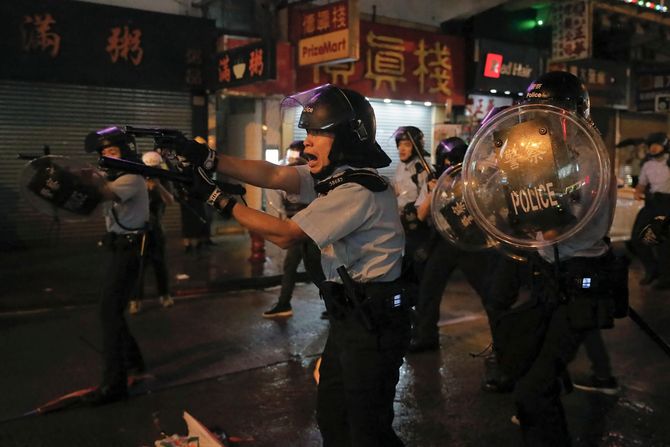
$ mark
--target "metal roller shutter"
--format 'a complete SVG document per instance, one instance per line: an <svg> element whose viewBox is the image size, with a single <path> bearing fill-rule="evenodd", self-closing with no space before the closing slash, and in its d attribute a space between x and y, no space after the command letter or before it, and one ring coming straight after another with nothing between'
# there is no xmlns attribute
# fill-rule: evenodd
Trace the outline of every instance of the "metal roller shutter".
<svg viewBox="0 0 670 447"><path fill-rule="evenodd" d="M89 240L104 233L103 218L99 216L85 222L55 224L52 219L34 211L20 195L18 185L19 174L27 161L17 160L17 153L41 153L44 145L49 145L52 155L61 155L96 163L95 156L83 152L84 137L90 131L112 125L127 125L174 128L190 134L192 115L191 100L189 92L172 92L9 81L2 80L0 84L0 228L4 245L26 244L52 237ZM168 232L180 229L179 206L168 208L164 222ZM140 151L152 150L152 142L144 139L138 142Z"/></svg>
<svg viewBox="0 0 670 447"><path fill-rule="evenodd" d="M392 159L392 163L389 167L378 170L380 173L390 178L394 175L397 164L399 161L395 141L391 136L399 126L416 126L424 132L425 147L428 152L432 153L433 142L432 107L427 107L422 104L410 105L399 103L384 103L383 101L371 99L370 102L375 112L377 128L377 140L387 154ZM304 130L297 127L299 116L297 112L294 127L294 139L298 139L305 138L306 134Z"/></svg>

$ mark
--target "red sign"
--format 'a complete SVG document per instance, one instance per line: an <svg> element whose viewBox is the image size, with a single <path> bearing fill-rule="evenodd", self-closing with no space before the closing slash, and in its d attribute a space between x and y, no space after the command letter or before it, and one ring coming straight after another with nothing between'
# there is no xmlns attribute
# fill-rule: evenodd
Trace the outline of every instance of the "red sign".
<svg viewBox="0 0 670 447"><path fill-rule="evenodd" d="M306 90L320 84L329 83L355 90L368 97L426 101L441 103L449 101L454 105L465 105L464 82L465 55L463 38L455 36L448 36L412 29L361 21L360 26L360 60L346 63L297 68L297 90Z"/></svg>
<svg viewBox="0 0 670 447"><path fill-rule="evenodd" d="M349 28L348 17L348 2L347 0L333 3L317 8L301 12L300 28L299 28L301 38L308 37L319 34L325 34L343 29Z"/></svg>
<svg viewBox="0 0 670 447"><path fill-rule="evenodd" d="M276 94L287 95L291 94L295 92L295 83L292 74L294 69L291 54L294 48L287 42L277 42L275 48L276 78L245 85L240 85L229 88L227 90L243 94L264 96ZM248 39L226 37L224 43L219 43L220 47L224 47L230 50L251 44L254 40ZM218 71L219 78L223 73L219 64Z"/></svg>
<svg viewBox="0 0 670 447"><path fill-rule="evenodd" d="M486 60L484 70L484 76L491 78L499 78L501 73L501 68L503 61L503 56L499 54L491 53L487 53Z"/></svg>

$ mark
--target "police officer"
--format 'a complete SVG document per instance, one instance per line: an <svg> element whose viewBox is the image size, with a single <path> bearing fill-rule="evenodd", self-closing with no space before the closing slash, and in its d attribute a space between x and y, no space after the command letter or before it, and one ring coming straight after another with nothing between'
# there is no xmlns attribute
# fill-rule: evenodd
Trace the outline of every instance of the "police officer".
<svg viewBox="0 0 670 447"><path fill-rule="evenodd" d="M406 240L404 264L404 270L413 274L416 280L420 280L428 254L428 241L430 234L428 227L421 221L417 217L416 201L427 180L433 177L426 169L427 164L423 163L421 159L430 155L424 148L424 136L422 131L414 126L400 126L393 134L398 151L400 162L396 168L394 179L394 187L397 199L401 220L406 236Z"/></svg>
<svg viewBox="0 0 670 447"><path fill-rule="evenodd" d="M600 212L585 230L568 240L539 250L532 260L531 300L526 304L501 315L494 325L494 338L502 366L517 380L514 391L516 406L525 446L567 446L571 444L563 408L560 399L561 392L571 388L567 368L588 331L611 325L609 310L613 307L612 301L615 295L624 291L614 289L612 278L628 274L621 272L613 272L616 263L608 243L603 238L610 227L614 198L610 193L605 212ZM588 93L580 80L568 72L549 72L534 81L527 90L526 99L528 103L552 104L574 112L590 122ZM594 306L605 306L593 313ZM588 279L588 287L584 287L584 278Z"/></svg>
<svg viewBox="0 0 670 447"><path fill-rule="evenodd" d="M104 177L97 176L93 177L99 184L103 197L108 200L104 209L107 233L104 244L107 252L107 260L100 304L100 318L102 327L103 369L102 382L97 390L88 400L94 404L104 404L126 398L128 378L129 374L144 372L145 366L140 350L128 327L124 314L128 302L138 283L141 245L149 216L149 199L144 178L138 175L108 169ZM120 128L113 127L90 133L86 138L85 147L87 152L97 152L102 156L139 162L135 152L131 147L132 141Z"/></svg>
<svg viewBox="0 0 670 447"><path fill-rule="evenodd" d="M484 302L487 288L485 279L490 265L495 254L491 251L483 252L473 252L464 250L443 238L437 237L432 239L431 248L424 271L419 283L419 291L413 336L409 349L410 352L430 351L439 349L439 335L438 324L440 313L440 303L447 283L452 273L459 267L465 275L467 280ZM437 172L441 173L449 167L462 163L467 149L467 144L457 136L441 140L436 149ZM435 184L434 179L425 186L416 202L418 209L418 218L422 221L429 219L431 208L432 189Z"/></svg>
<svg viewBox="0 0 670 447"><path fill-rule="evenodd" d="M288 167L216 154L199 145L185 145L181 153L196 169L197 175L193 193L206 198L207 202L225 214L230 214L245 227L284 248L310 238L319 246L325 279L320 289L330 316L330 330L322 358L317 400L317 420L325 446L403 446L392 427L395 390L410 334L409 305L399 280L404 239L393 190L375 170L389 165L391 161L375 141L376 127L374 112L368 101L356 91L326 85L289 97L284 101L302 106L299 127L307 130L304 155L308 162L306 166ZM237 203L223 194L208 179L207 168L254 185L298 194L307 207L288 220L281 220Z"/></svg>
<svg viewBox="0 0 670 447"><path fill-rule="evenodd" d="M300 243L292 245L286 250L283 266L283 272L280 292L277 303L263 314L263 318L285 318L293 315L291 304L292 293L296 282L297 269L302 259L305 268L313 283L318 286L324 279L320 258L320 250L311 239L306 239ZM268 202L276 201L281 215L287 218L292 218L296 213L305 208L307 204L300 202L294 197L287 194L283 191L271 190L267 192ZM303 165L307 163L303 156L305 146L302 140L296 140L290 144L287 153L286 164L290 166Z"/></svg>
<svg viewBox="0 0 670 447"><path fill-rule="evenodd" d="M634 225L631 239L635 252L644 266L645 275L640 281L640 285L647 285L658 279L653 288L658 289L665 289L670 288L670 243L665 242L653 248L640 242L637 236L643 227L649 224L656 215L670 215L670 169L668 165L669 156L668 151L670 145L666 133L651 133L646 140L648 148L647 160L642 166L640 173L639 182L635 189L635 198L639 200L644 199L646 204L639 212Z"/></svg>

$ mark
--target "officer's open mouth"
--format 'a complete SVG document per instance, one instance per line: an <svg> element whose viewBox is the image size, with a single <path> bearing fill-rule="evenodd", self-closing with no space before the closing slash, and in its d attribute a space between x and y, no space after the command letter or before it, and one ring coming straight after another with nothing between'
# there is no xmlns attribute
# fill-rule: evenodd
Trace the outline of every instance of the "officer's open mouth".
<svg viewBox="0 0 670 447"><path fill-rule="evenodd" d="M306 152L303 152L303 156L308 162L311 161L316 161L317 159L316 155L311 154Z"/></svg>

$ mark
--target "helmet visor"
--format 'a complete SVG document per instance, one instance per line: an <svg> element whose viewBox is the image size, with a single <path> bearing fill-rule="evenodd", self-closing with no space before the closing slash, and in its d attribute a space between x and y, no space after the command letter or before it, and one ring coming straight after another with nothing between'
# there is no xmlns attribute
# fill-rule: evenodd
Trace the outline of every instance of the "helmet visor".
<svg viewBox="0 0 670 447"><path fill-rule="evenodd" d="M343 92L338 88L330 84L326 84L303 92L297 93L286 98L282 102L281 107L284 114L287 109L299 107L303 110L299 120L298 127L307 130L313 129L322 130L328 130L333 128L338 125L355 119L355 112L350 102Z"/></svg>

